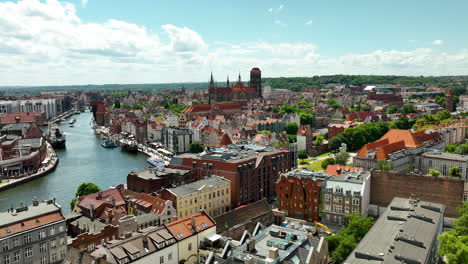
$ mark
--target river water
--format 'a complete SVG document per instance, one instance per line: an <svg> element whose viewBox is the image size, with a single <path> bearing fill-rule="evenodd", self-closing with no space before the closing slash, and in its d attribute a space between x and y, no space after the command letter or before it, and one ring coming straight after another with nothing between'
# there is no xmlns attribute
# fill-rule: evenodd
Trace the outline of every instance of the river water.
<svg viewBox="0 0 468 264"><path fill-rule="evenodd" d="M20 203L30 205L35 196L39 201L54 198L62 206L64 213L70 212L70 202L74 197L77 187L84 182L91 182L96 184L103 190L107 189L111 186L126 182L126 177L129 172L133 170L140 171L148 166L146 162L147 157L143 154L131 154L121 151L120 148L106 149L100 145L101 139L95 135L89 124L92 118L91 112L86 112L68 118L66 121L60 124L61 131L64 131L67 138L65 150L55 150L59 158L59 163L56 170L45 176L19 186L0 192L0 212L6 211L12 204L14 208L18 207ZM68 122L71 118L77 118L74 128L69 127Z"/></svg>

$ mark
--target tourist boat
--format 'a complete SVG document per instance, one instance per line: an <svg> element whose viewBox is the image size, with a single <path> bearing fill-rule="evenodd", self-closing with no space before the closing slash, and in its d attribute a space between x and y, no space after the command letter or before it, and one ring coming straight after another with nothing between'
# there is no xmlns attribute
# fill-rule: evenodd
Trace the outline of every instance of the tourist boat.
<svg viewBox="0 0 468 264"><path fill-rule="evenodd" d="M46 136L47 140L51 145L54 149L61 149L65 148L66 138L65 136L56 124L53 124L48 130Z"/></svg>
<svg viewBox="0 0 468 264"><path fill-rule="evenodd" d="M100 144L105 148L114 148L118 146L112 141L108 139L104 141Z"/></svg>
<svg viewBox="0 0 468 264"><path fill-rule="evenodd" d="M76 118L74 118L70 120L69 123L71 125L75 123L77 121Z"/></svg>
<svg viewBox="0 0 468 264"><path fill-rule="evenodd" d="M121 147L123 151L136 154L137 152L138 154L138 145L134 142L130 141L126 140L128 141L122 141Z"/></svg>
<svg viewBox="0 0 468 264"><path fill-rule="evenodd" d="M147 163L154 167L164 167L169 164L161 158L161 157L153 155L154 156L150 156L147 160Z"/></svg>

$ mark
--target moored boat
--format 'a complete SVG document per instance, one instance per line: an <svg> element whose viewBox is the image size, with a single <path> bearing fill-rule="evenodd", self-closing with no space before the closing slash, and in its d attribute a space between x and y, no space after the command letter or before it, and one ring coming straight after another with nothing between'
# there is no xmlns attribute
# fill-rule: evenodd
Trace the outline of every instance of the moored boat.
<svg viewBox="0 0 468 264"><path fill-rule="evenodd" d="M137 152L138 154L138 146L135 142L127 141L123 141L121 145L122 151L123 151L136 154Z"/></svg>
<svg viewBox="0 0 468 264"><path fill-rule="evenodd" d="M107 140L104 141L100 144L105 148L114 148L118 146L112 141L107 139Z"/></svg>
<svg viewBox="0 0 468 264"><path fill-rule="evenodd" d="M54 149L61 149L65 148L66 138L65 136L58 126L54 124L54 125L51 126L47 132L46 136L47 140L51 145Z"/></svg>

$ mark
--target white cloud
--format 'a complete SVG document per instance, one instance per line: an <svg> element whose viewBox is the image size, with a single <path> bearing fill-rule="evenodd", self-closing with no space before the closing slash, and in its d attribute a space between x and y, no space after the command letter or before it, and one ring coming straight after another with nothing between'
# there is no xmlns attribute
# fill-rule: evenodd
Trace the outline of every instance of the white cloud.
<svg viewBox="0 0 468 264"><path fill-rule="evenodd" d="M279 25L283 27L287 26L287 24L282 21L278 19L279 20L275 20L275 24Z"/></svg>
<svg viewBox="0 0 468 264"><path fill-rule="evenodd" d="M416 43L418 41L414 40L408 40L409 43Z"/></svg>
<svg viewBox="0 0 468 264"><path fill-rule="evenodd" d="M311 20L307 20L309 21L305 21L307 22L304 24L309 25L313 24L313 21Z"/></svg>
<svg viewBox="0 0 468 264"><path fill-rule="evenodd" d="M88 0L81 0L81 3L83 7L86 7L88 2Z"/></svg>
<svg viewBox="0 0 468 264"><path fill-rule="evenodd" d="M443 45L444 43L444 41L442 40L436 40L432 41L432 44L435 45Z"/></svg>
<svg viewBox="0 0 468 264"><path fill-rule="evenodd" d="M156 34L142 26L119 20L111 20L101 23L87 23L80 20L74 5L56 0L39 1L35 0L24 0L17 2L0 2L0 85L51 85L101 83L150 83L196 81L206 81L211 67L219 76L237 76L237 70L247 71L254 66L260 67L265 76L308 76L328 74L392 74L415 75L442 75L465 74L468 70L468 49L448 54L429 49L417 49L404 51L394 50L378 50L365 54L352 54L336 57L324 57L320 55L319 50L312 42L291 42L271 43L266 41L229 43L218 41L206 43L202 36L193 29L170 24L162 25L164 41ZM284 23L278 19L280 25Z"/></svg>
<svg viewBox="0 0 468 264"><path fill-rule="evenodd" d="M271 8L267 9L268 12L271 13L273 12L273 8Z"/></svg>

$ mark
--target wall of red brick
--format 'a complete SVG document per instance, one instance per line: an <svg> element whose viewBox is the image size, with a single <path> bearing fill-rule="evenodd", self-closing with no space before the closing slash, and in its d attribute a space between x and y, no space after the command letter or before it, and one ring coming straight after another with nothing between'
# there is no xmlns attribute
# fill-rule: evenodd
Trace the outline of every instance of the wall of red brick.
<svg viewBox="0 0 468 264"><path fill-rule="evenodd" d="M79 235L75 238L74 238L69 246L78 249L87 249L89 245L93 244L96 246L101 244L103 240L107 241L118 238L118 227L111 225L106 225L102 231L96 234L84 233Z"/></svg>
<svg viewBox="0 0 468 264"><path fill-rule="evenodd" d="M415 198L424 201L445 204L446 207L445 216L452 217L457 217L456 207L462 203L464 188L464 181L460 179L441 176L437 177L406 174L388 172L374 171L371 174L371 196L370 203L381 206L388 206L394 197L409 198L413 193Z"/></svg>

